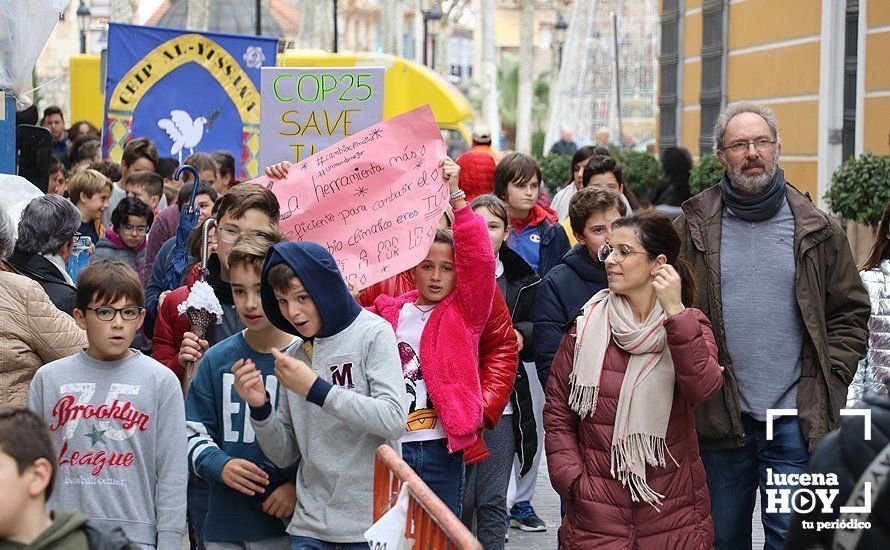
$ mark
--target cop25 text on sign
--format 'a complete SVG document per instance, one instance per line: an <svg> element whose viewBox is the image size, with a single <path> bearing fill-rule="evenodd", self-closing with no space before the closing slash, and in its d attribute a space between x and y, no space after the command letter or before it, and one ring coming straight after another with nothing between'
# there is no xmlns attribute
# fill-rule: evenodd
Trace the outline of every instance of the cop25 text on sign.
<svg viewBox="0 0 890 550"><path fill-rule="evenodd" d="M414 266L424 259L433 241L437 225L447 205L450 191L438 163L446 155L446 148L429 106L424 106L365 129L293 165L284 179L278 180L263 176L252 181L272 189L281 204L280 226L290 240L316 242L329 249L346 280L364 288Z"/></svg>
<svg viewBox="0 0 890 550"><path fill-rule="evenodd" d="M299 162L321 150L382 120L384 74L385 69L380 67L324 68L276 68L263 68L261 73L260 166L266 166L283 161Z"/></svg>

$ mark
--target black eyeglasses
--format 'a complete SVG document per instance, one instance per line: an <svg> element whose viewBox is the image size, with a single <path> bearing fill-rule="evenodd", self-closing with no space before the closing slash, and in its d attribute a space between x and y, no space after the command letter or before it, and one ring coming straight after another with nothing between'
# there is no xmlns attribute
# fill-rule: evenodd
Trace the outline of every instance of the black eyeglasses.
<svg viewBox="0 0 890 550"><path fill-rule="evenodd" d="M72 238L72 242L75 243L77 243L81 237L82 236L81 233L77 232L75 232Z"/></svg>
<svg viewBox="0 0 890 550"><path fill-rule="evenodd" d="M749 141L740 141L723 148L725 150L729 150L735 154L741 154L747 152L750 146L753 145L758 152L764 153L770 150L771 146L777 142L769 139L762 138L757 140Z"/></svg>
<svg viewBox="0 0 890 550"><path fill-rule="evenodd" d="M603 263L614 251L617 263L621 263L626 259L629 254L648 254L645 252L635 251L625 244L621 244L614 248L607 244L602 244L597 250L597 257Z"/></svg>
<svg viewBox="0 0 890 550"><path fill-rule="evenodd" d="M140 306L126 306L122 308L115 308L108 306L103 306L99 307L86 307L87 310L95 313L97 318L101 321L112 321L119 312L123 321L132 321L137 319L144 308Z"/></svg>

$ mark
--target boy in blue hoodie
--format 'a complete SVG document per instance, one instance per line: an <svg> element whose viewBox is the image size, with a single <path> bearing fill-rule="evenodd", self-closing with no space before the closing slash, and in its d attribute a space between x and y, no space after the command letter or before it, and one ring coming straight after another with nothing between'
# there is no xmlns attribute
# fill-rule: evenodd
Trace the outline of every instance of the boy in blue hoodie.
<svg viewBox="0 0 890 550"><path fill-rule="evenodd" d="M279 396L277 415L274 410L259 370L250 362L233 366L237 394L250 405L251 422L262 450L277 467L286 467L300 459L296 480L297 504L288 531L293 537L292 548L368 548L362 533L371 525L375 453L378 446L385 443L397 448L407 420L402 371L394 333L389 323L360 307L352 297L330 253L322 246L309 242L291 242L274 245L267 255L262 275L262 300L265 313L273 325L302 339L284 354L273 349Z"/></svg>
<svg viewBox="0 0 890 550"><path fill-rule="evenodd" d="M200 539L208 550L236 547L258 550L288 550L291 542L282 519L293 514L296 499L294 480L296 465L282 470L269 462L257 443L243 401L234 393L232 365L253 364L262 373L263 383L277 403L277 381L274 375L274 358L270 350L286 349L296 338L270 324L262 309L260 277L265 255L271 246L285 240L278 228L246 230L233 245L228 255L228 265L234 305L246 328L216 344L205 353L186 399L189 469L209 483L209 504Z"/></svg>

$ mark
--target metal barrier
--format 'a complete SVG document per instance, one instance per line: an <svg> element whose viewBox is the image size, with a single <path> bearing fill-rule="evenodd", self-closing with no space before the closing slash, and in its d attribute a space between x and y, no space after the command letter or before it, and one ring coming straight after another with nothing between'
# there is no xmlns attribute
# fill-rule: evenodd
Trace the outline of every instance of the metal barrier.
<svg viewBox="0 0 890 550"><path fill-rule="evenodd" d="M456 549L461 550L482 550L481 544L453 513L433 492L398 454L389 445L382 445L377 449L374 476L374 521L376 521L394 505L402 484L407 483L409 496L408 519L406 523L405 538L414 539L414 550Z"/></svg>

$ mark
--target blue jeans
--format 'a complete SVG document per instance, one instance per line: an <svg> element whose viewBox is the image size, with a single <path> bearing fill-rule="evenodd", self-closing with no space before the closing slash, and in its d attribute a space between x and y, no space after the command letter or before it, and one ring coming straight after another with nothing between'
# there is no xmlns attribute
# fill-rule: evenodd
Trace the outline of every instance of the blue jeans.
<svg viewBox="0 0 890 550"><path fill-rule="evenodd" d="M761 515L765 536L765 548L769 550L782 548L793 514L767 513L766 481L768 467L775 473L804 473L810 456L796 417L780 417L773 420L774 433L772 441L766 440L766 424L743 413L742 418L745 434L744 447L721 450L701 450L701 457L705 467L711 504L711 511L715 532L714 549L719 550L752 549L752 533L751 524L757 490L759 485L761 500ZM780 488L776 484L770 488Z"/></svg>
<svg viewBox="0 0 890 550"><path fill-rule="evenodd" d="M189 526L189 530L190 546L191 550L204 550L203 539L203 526L208 511L209 501L209 487L206 481L198 477L194 477L188 481L187 492L187 518Z"/></svg>
<svg viewBox="0 0 890 550"><path fill-rule="evenodd" d="M333 543L307 537L295 536L291 538L291 550L355 550L362 549L366 550L370 547L366 542L360 543Z"/></svg>
<svg viewBox="0 0 890 550"><path fill-rule="evenodd" d="M402 445L403 459L457 517L461 517L465 472L462 452L452 454L448 452L446 439L404 443Z"/></svg>

